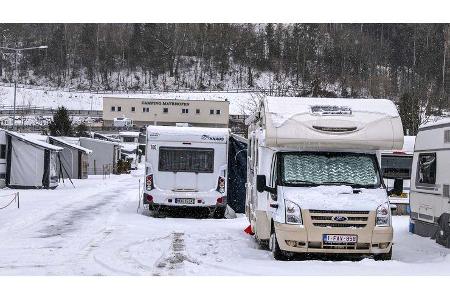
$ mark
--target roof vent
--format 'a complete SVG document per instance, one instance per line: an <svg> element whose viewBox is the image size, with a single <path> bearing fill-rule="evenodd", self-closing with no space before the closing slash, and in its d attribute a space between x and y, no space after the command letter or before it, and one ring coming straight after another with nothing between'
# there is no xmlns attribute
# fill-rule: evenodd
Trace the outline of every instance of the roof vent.
<svg viewBox="0 0 450 300"><path fill-rule="evenodd" d="M357 130L357 127L334 127L316 126L312 126L314 129L325 132L343 133L352 132Z"/></svg>
<svg viewBox="0 0 450 300"><path fill-rule="evenodd" d="M311 111L313 114L326 115L330 116L331 115L352 115L352 111L350 107L344 106L321 105L320 105L315 105L317 106L311 106Z"/></svg>

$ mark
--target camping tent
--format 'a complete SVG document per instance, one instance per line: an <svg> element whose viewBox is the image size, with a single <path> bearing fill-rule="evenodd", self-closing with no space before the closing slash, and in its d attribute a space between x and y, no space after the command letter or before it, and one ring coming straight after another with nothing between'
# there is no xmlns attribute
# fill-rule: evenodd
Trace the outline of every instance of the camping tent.
<svg viewBox="0 0 450 300"><path fill-rule="evenodd" d="M6 172L6 185L13 188L56 188L58 184L58 175L57 171L58 155L62 148L24 136L18 133L10 131L5 131L7 143Z"/></svg>
<svg viewBox="0 0 450 300"><path fill-rule="evenodd" d="M101 175L107 173L117 173L117 163L120 158L120 144L116 142L90 138L80 137L80 146L92 150L92 154L89 157L89 162L88 175Z"/></svg>
<svg viewBox="0 0 450 300"><path fill-rule="evenodd" d="M60 154L60 164L57 165L60 174L65 178L80 179L84 179L88 178L88 156L93 152L88 149L75 144L70 143L64 139L60 137L55 137L49 136L48 139L49 143L63 148Z"/></svg>

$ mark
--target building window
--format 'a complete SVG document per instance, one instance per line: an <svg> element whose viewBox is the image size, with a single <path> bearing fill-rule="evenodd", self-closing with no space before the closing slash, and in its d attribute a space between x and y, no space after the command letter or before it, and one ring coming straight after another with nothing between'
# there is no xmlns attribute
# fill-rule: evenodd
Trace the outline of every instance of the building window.
<svg viewBox="0 0 450 300"><path fill-rule="evenodd" d="M182 110L182 114L188 114L189 110L187 108L183 108Z"/></svg>
<svg viewBox="0 0 450 300"><path fill-rule="evenodd" d="M200 114L200 109L196 109L196 114Z"/></svg>
<svg viewBox="0 0 450 300"><path fill-rule="evenodd" d="M168 113L168 108L166 107L163 108L163 113Z"/></svg>
<svg viewBox="0 0 450 300"><path fill-rule="evenodd" d="M121 106L118 106L117 109L118 112L122 111L121 110Z"/></svg>
<svg viewBox="0 0 450 300"><path fill-rule="evenodd" d="M210 109L210 115L213 115L214 114L214 110L212 109Z"/></svg>
<svg viewBox="0 0 450 300"><path fill-rule="evenodd" d="M430 184L434 185L436 181L436 153L421 153L418 158L417 179L417 183L420 184Z"/></svg>
<svg viewBox="0 0 450 300"><path fill-rule="evenodd" d="M149 112L149 107L143 107L143 110L141 111L145 112Z"/></svg>
<svg viewBox="0 0 450 300"><path fill-rule="evenodd" d="M217 109L219 110L216 110L216 114L219 115L221 114L221 110Z"/></svg>
<svg viewBox="0 0 450 300"><path fill-rule="evenodd" d="M135 112L135 107L131 107L131 111L134 112Z"/></svg>
<svg viewBox="0 0 450 300"><path fill-rule="evenodd" d="M115 111L115 106L112 106L111 109L111 111Z"/></svg>
<svg viewBox="0 0 450 300"><path fill-rule="evenodd" d="M0 159L6 159L6 145L2 144L1 146L0 144Z"/></svg>

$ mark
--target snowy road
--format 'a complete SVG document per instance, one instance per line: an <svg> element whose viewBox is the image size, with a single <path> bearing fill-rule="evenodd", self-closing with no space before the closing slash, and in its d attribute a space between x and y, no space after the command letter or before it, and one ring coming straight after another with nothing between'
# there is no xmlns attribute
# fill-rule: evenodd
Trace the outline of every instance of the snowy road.
<svg viewBox="0 0 450 300"><path fill-rule="evenodd" d="M182 218L154 218L136 211L138 203L138 183L142 170L134 174L115 176L104 179L100 176L74 181L76 189L67 182L54 190L21 190L21 209L12 206L0 211L0 275L384 275L431 275L450 274L450 249L446 249L429 239L411 235L408 231L408 217L394 217L395 239L393 261L377 262L369 258L358 261L323 261L317 260L280 262L273 260L269 252L258 248L252 237L242 232L247 225L246 219L241 215L236 219L225 220ZM11 193L11 190L0 190L0 195Z"/></svg>

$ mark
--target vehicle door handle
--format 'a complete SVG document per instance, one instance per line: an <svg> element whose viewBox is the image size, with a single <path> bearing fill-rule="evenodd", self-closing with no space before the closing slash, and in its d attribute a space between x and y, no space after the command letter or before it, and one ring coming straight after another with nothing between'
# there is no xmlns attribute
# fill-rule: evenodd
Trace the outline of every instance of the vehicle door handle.
<svg viewBox="0 0 450 300"><path fill-rule="evenodd" d="M278 208L278 204L276 203L271 203L270 206L272 208L276 208L277 209Z"/></svg>

